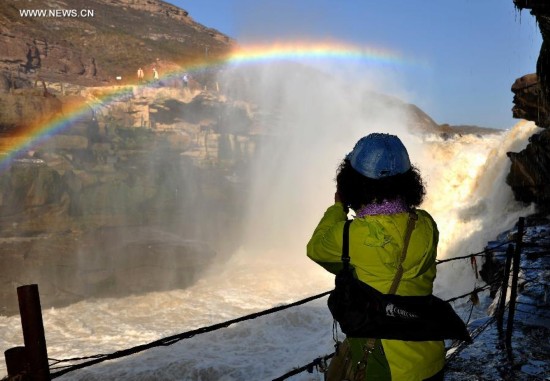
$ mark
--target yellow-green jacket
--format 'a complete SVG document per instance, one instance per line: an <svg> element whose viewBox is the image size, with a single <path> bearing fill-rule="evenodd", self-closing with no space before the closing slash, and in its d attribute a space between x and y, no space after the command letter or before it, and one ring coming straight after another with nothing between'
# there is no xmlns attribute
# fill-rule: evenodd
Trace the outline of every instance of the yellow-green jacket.
<svg viewBox="0 0 550 381"><path fill-rule="evenodd" d="M388 293L395 275L401 254L409 213L398 214L369 216L358 218L350 225L349 238L349 254L358 278L383 293ZM438 232L436 223L428 213L422 210L416 210L419 217L411 237L406 257L403 264L404 272L396 294L406 296L419 296L431 294L436 272L435 260L437 255ZM407 381L419 381L431 377L443 368L445 359L444 341L428 341L418 342L394 340L381 340L391 374L392 380ZM343 236L343 228L346 216L341 203L338 202L328 208L313 234L307 246L307 256L329 271L335 274L341 269L341 260ZM361 358L360 347L352 345L354 359Z"/></svg>

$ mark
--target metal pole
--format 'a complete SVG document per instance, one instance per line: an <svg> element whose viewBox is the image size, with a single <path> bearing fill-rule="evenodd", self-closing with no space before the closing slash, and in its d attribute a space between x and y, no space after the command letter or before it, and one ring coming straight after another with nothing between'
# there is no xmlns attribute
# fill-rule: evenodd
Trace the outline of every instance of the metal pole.
<svg viewBox="0 0 550 381"><path fill-rule="evenodd" d="M499 302L496 313L497 315L497 328L499 335L499 339L502 340L503 328L503 317L505 309L509 278L514 248L513 244L509 244L506 251L506 260L505 264L503 277L502 281L500 297Z"/></svg>
<svg viewBox="0 0 550 381"><path fill-rule="evenodd" d="M37 284L22 286L17 288L23 335L29 366L29 374L32 380L43 381L50 380L49 368L46 343L44 330L38 288Z"/></svg>
<svg viewBox="0 0 550 381"><path fill-rule="evenodd" d="M509 303L509 313L507 322L506 339L506 347L509 361L513 361L512 347L511 340L513 331L513 327L517 292L518 277L520 264L520 259L524 230L524 218L520 217L518 224L518 230L516 240L516 245L514 253L513 264L512 278L510 302Z"/></svg>

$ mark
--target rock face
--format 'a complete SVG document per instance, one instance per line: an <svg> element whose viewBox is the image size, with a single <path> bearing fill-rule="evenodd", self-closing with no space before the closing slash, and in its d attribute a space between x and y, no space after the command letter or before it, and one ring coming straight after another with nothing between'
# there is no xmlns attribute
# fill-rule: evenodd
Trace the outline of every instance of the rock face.
<svg viewBox="0 0 550 381"><path fill-rule="evenodd" d="M40 89L30 89L26 90L21 90L11 94L0 94L0 132L16 131L27 126L32 119L37 120L50 120L58 115L62 113L62 104L58 98L50 96L43 96L43 91ZM29 118L29 116L34 116L34 118Z"/></svg>
<svg viewBox="0 0 550 381"><path fill-rule="evenodd" d="M514 94L514 106L512 110L514 118L530 120L540 127L550 127L550 111L545 105L545 98L538 75L534 73L522 76L515 81L512 87L512 91Z"/></svg>
<svg viewBox="0 0 550 381"><path fill-rule="evenodd" d="M529 140L528 146L522 151L518 153L509 152L508 155L512 162L510 172L507 178L507 183L513 188L516 199L528 203L534 202L538 205L540 210L546 213L550 212L550 139L550 130L546 130L542 132L534 135Z"/></svg>
<svg viewBox="0 0 550 381"><path fill-rule="evenodd" d="M0 174L0 314L13 314L17 309L13 285L40 283L43 307L59 306L89 297L121 296L133 293L186 287L196 280L221 250L231 251L238 237L247 193L245 179L239 176L253 155L254 139L248 132L251 120L240 106L204 93L189 94L188 89L150 88L146 97L138 91L96 113L82 112L42 144L3 164ZM133 109L145 103L151 112L143 127L141 114ZM0 145L9 145L10 136L0 135ZM53 98L64 108L69 101L65 97ZM228 115L228 121L215 119L222 113ZM227 127L234 124L241 126L238 130Z"/></svg>
<svg viewBox="0 0 550 381"><path fill-rule="evenodd" d="M219 253L231 249L238 236L246 191L237 191L237 175L253 151L253 142L247 136L250 120L241 107L220 100L205 91L213 73L195 73L185 90L178 81L164 80L163 74L226 55L235 43L227 36L197 23L183 10L159 0L96 0L32 1L6 0L0 10L0 314L17 313L15 286L37 282L40 286L43 307L57 306L92 297L115 296L186 287L194 282ZM51 125L56 132L31 149L19 151L16 157L10 157L12 148L25 143L24 138L33 135L33 128ZM24 16L22 10L92 11L92 17ZM134 83L138 66L146 72L140 87L127 85ZM114 93L123 95L108 104L97 106L98 102ZM227 124L236 117L243 128L238 131L228 130ZM162 80L147 87L154 66ZM221 121L217 115L228 115L230 119Z"/></svg>
<svg viewBox="0 0 550 381"><path fill-rule="evenodd" d="M507 183L511 186L517 200L536 203L540 210L548 213L550 209L550 156L550 21L550 6L545 0L513 0L519 10L530 9L532 15L536 17L543 39L540 53L536 66L536 73L526 75L516 80L512 87L514 98L513 117L520 118L532 121L546 130L531 137L527 148L519 153L509 153L508 155L512 163L510 172L507 178Z"/></svg>
<svg viewBox="0 0 550 381"><path fill-rule="evenodd" d="M164 74L225 56L235 42L217 31L198 24L183 10L159 0L35 0L31 1L5 0L0 11L0 315L17 312L16 285L39 283L44 307L62 305L91 297L114 296L190 286L221 251L230 251L237 238L246 194L238 176L253 150L253 138L248 137L249 115L244 108L221 100L206 90L215 72L196 72L184 90L178 80L165 79ZM48 126L56 130L33 149L11 151ZM59 12L90 11L89 17L59 16ZM146 72L140 87L134 86L138 66ZM161 80L150 85L153 67L160 73ZM45 10L48 14L23 15L23 11ZM120 94L114 101L99 105L102 99ZM232 130L227 127L233 121L239 122L240 130Z"/></svg>
<svg viewBox="0 0 550 381"><path fill-rule="evenodd" d="M0 91L7 86L16 87L32 84L37 77L47 81L76 83L86 85L97 85L115 81L118 76L124 81L135 80L138 67L145 69L147 79L150 75L155 66L160 73L207 59L216 59L226 54L234 45L234 41L217 31L198 24L183 10L159 0L122 0L118 1L100 0L68 0L60 1L38 0L28 1L4 0L0 10Z"/></svg>

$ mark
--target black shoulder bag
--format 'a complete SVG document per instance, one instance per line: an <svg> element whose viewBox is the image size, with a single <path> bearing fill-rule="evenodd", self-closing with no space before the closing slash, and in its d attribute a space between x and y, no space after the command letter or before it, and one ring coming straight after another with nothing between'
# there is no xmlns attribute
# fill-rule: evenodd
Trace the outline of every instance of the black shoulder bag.
<svg viewBox="0 0 550 381"><path fill-rule="evenodd" d="M403 270L402 264L406 256L409 241L417 217L416 213L411 212L408 223L403 250L398 269L389 294L384 294L356 278L350 265L349 248L349 226L353 220L347 220L344 226L342 253L343 268L335 277L335 287L328 299L328 306L334 318L339 324L342 330L347 336L412 341L421 341L455 339L471 342L471 338L464 323L449 303L433 295L423 296L399 296L394 294L401 279Z"/></svg>

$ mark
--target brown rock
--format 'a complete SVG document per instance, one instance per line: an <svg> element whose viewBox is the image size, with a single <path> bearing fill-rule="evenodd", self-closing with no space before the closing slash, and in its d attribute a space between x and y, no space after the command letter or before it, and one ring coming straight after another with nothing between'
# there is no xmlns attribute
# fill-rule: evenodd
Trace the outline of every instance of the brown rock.
<svg viewBox="0 0 550 381"><path fill-rule="evenodd" d="M516 80L512 87L514 98L513 116L535 122L539 127L550 128L550 3L543 0L513 0L518 9L530 9L533 16L535 16L542 35L543 40L539 56L536 65L536 74L528 74ZM550 131L546 130L538 134L532 136L526 149L518 153L507 153L512 163L507 179L507 183L511 186L517 200L536 203L541 210L549 211L550 200Z"/></svg>
<svg viewBox="0 0 550 381"><path fill-rule="evenodd" d="M534 74L528 74L517 79L512 86L512 91L514 94L514 106L512 110L514 118L530 120L534 122L540 127L550 127L550 111L545 104L541 86L537 74L533 73Z"/></svg>
<svg viewBox="0 0 550 381"><path fill-rule="evenodd" d="M63 8L80 10L85 9L93 11L93 17L24 17L18 12L23 9L43 10L52 9L51 0L22 1L18 0L3 0L0 15L0 71L24 78L30 83L37 74L49 82L65 82L90 86L105 85L106 81L114 82L117 75L129 82L135 79L137 68L167 63L166 67L159 65L162 73L172 65L192 64L205 59L218 59L228 53L235 44L233 40L214 29L208 28L194 21L185 10L160 0L86 0L64 0Z"/></svg>
<svg viewBox="0 0 550 381"><path fill-rule="evenodd" d="M508 156L512 162L510 172L507 177L507 183L511 186L517 200L528 203L535 202L545 211L550 211L550 130L545 130L540 133L534 135L528 140L530 142L524 150L518 153L509 152Z"/></svg>
<svg viewBox="0 0 550 381"><path fill-rule="evenodd" d="M16 129L26 127L38 120L50 120L61 113L61 102L56 97L43 97L43 89L30 89L25 91L9 94L0 94L0 131L12 131Z"/></svg>
<svg viewBox="0 0 550 381"><path fill-rule="evenodd" d="M40 148L44 150L84 150L88 148L89 142L87 137L75 135L58 134L48 138L45 142L41 144Z"/></svg>
<svg viewBox="0 0 550 381"><path fill-rule="evenodd" d="M14 163L9 173L2 176L5 180L1 181L0 188L3 194L2 204L0 208L3 214L21 213L37 207L59 203L63 187L61 182L61 178L58 173L45 165L45 163L39 160L21 160Z"/></svg>

